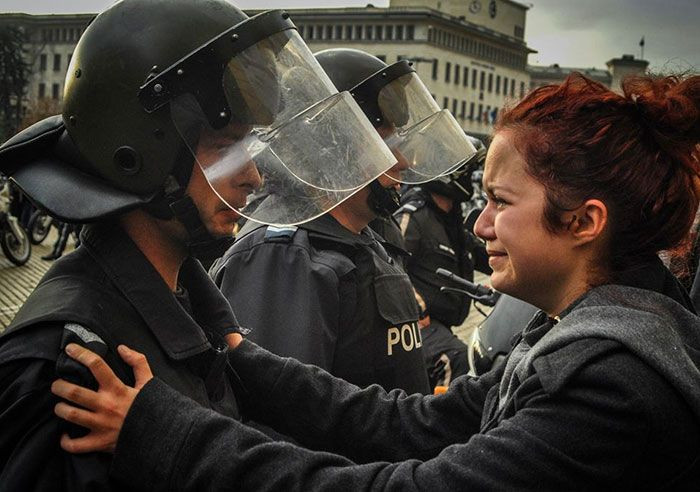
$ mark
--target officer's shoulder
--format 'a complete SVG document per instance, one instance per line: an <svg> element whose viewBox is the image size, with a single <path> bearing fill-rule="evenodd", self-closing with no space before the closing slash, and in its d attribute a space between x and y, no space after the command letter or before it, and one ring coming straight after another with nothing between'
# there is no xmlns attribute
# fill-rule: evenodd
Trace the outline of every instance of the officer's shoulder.
<svg viewBox="0 0 700 492"><path fill-rule="evenodd" d="M415 197L410 199L405 202L394 212L394 216L399 216L407 213L412 215L425 207L427 202L424 198L419 197Z"/></svg>

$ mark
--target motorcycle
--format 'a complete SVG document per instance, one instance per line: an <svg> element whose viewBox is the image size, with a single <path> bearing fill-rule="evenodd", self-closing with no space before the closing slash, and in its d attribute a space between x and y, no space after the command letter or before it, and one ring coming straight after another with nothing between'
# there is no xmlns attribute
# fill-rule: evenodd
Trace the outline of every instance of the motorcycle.
<svg viewBox="0 0 700 492"><path fill-rule="evenodd" d="M469 375L477 376L487 372L506 357L511 348L513 338L520 334L539 309L516 298L498 292L486 286L471 282L447 270L440 268L435 271L447 280L460 286L460 288L444 286L441 290L455 292L470 297L477 303L493 308L483 321L473 332L467 345L467 354L469 366Z"/></svg>
<svg viewBox="0 0 700 492"><path fill-rule="evenodd" d="M7 192L7 177L0 177L0 247L7 258L14 264L18 266L24 265L29 259L31 255L31 244L27 233L19 223L17 218L9 213L10 205L10 198Z"/></svg>
<svg viewBox="0 0 700 492"><path fill-rule="evenodd" d="M53 218L41 210L37 210L32 213L26 228L29 235L30 242L34 245L41 244L49 234L52 226L60 230L60 224Z"/></svg>

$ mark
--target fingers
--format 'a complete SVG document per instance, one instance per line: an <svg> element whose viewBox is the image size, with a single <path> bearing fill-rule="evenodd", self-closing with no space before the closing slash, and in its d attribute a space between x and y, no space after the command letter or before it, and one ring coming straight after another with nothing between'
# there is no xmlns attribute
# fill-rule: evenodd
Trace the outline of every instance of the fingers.
<svg viewBox="0 0 700 492"><path fill-rule="evenodd" d="M86 436L77 438L70 438L69 434L63 434L61 437L60 442L61 448L70 453L78 454L99 451L110 452L114 452L114 446L107 442L103 439L91 433Z"/></svg>
<svg viewBox="0 0 700 492"><path fill-rule="evenodd" d="M231 349L233 349L237 348L240 343L242 342L243 338L239 333L233 333L229 334L225 336L227 343Z"/></svg>
<svg viewBox="0 0 700 492"><path fill-rule="evenodd" d="M60 379L53 382L51 386L51 392L61 398L86 408L94 410L98 396L97 392L91 390L68 382L64 380Z"/></svg>
<svg viewBox="0 0 700 492"><path fill-rule="evenodd" d="M124 345L119 345L117 349L123 360L133 369L135 380L135 388L138 389L142 388L149 380L153 378L153 375L145 355L141 353L131 349Z"/></svg>
<svg viewBox="0 0 700 492"><path fill-rule="evenodd" d="M98 427L99 423L94 412L87 410L85 410L75 407L63 402L58 402L54 408L54 413L59 417L67 421L89 429L93 429Z"/></svg>
<svg viewBox="0 0 700 492"><path fill-rule="evenodd" d="M66 353L72 358L88 368L97 381L100 387L107 387L117 382L121 383L111 369L101 357L88 349L77 344L71 343L65 347Z"/></svg>

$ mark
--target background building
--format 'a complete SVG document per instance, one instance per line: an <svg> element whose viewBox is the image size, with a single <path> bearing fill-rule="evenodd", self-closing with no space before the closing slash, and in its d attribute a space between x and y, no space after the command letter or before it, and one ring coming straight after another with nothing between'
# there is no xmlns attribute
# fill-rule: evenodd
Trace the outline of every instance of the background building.
<svg viewBox="0 0 700 492"><path fill-rule="evenodd" d="M574 72L578 72L592 79L600 82L616 91L620 91L620 83L625 76L645 73L648 66L648 61L634 58L634 55L625 54L620 58L616 58L609 60L606 64L607 70L592 68L568 67L562 67L557 64L549 66L537 66L531 65L527 67L530 77L530 90L544 85L562 82L568 75Z"/></svg>

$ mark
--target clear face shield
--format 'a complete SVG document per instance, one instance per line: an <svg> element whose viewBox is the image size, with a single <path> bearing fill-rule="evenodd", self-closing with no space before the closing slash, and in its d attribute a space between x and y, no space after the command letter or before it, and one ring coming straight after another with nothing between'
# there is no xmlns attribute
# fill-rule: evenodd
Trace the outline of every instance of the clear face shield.
<svg viewBox="0 0 700 492"><path fill-rule="evenodd" d="M161 103L166 92L173 123L212 188L226 205L246 218L266 224L283 225L303 223L328 211L393 166L396 160L348 92L338 93L284 13L279 10L258 15L228 30L142 87L143 100Z"/></svg>
<svg viewBox="0 0 700 492"><path fill-rule="evenodd" d="M450 112L446 109L441 110L428 90L407 61L400 61L373 75L355 87L351 91L367 115L383 135L384 141L398 159L398 165L389 176L398 181L409 184L419 184L429 181L438 176L449 173L467 161L475 154L476 150Z"/></svg>

